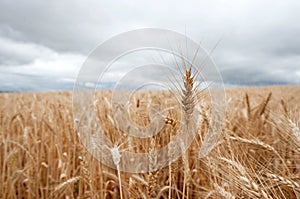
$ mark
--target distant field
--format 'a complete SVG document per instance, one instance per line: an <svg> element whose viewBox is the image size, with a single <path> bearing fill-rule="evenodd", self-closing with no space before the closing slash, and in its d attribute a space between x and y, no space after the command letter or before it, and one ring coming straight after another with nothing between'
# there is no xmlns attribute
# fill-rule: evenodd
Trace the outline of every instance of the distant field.
<svg viewBox="0 0 300 199"><path fill-rule="evenodd" d="M203 158L198 158L199 150L210 125L210 103L203 102L199 113L201 117L200 128L195 140L185 154L172 164L158 171L144 174L121 173L119 177L117 171L101 164L88 153L80 141L74 129L72 110L72 92L2 93L0 95L0 198L122 198L169 198L300 198L300 86L271 86L267 87L256 87L234 88L226 90L227 110L224 126L220 135L217 145L209 155ZM170 98L170 93L157 91L152 93L142 92L135 96L131 100L130 116L136 125L145 126L149 124L149 112L147 106L150 99L163 106L177 105ZM165 124L161 132L151 139L144 140L139 143L138 139L131 139L136 147L130 150L137 152L146 152L157 149L167 144L171 137L179 127L179 111L172 111L164 120ZM113 143L118 136L125 143L124 148L128 147L129 136L112 124L113 113L109 106L110 92L106 91L107 97L98 92L97 109L99 113L98 117L102 122L102 127Z"/></svg>

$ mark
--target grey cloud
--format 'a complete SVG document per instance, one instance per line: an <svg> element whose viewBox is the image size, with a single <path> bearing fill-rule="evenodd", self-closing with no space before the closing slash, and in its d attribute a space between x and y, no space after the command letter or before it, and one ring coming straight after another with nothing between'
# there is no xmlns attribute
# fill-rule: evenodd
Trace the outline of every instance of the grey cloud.
<svg viewBox="0 0 300 199"><path fill-rule="evenodd" d="M300 4L299 0L275 1L268 0L264 1L252 0L241 1L235 0L226 2L221 0L203 1L174 1L168 0L159 2L142 0L138 1L127 0L123 1L95 1L72 0L60 1L56 0L45 2L35 0L19 1L1 0L0 5L0 40L6 44L0 46L0 68L27 65L41 58L45 62L49 62L49 59L62 59L61 54L71 54L81 56L86 56L99 44L112 36L122 32L138 28L147 27L165 28L183 33L198 42L203 42L203 46L210 50L221 37L221 41L212 55L223 76L224 82L228 84L265 84L270 83L299 84L300 56L300 28L298 24L300 19ZM116 45L107 50L108 55L121 46ZM120 75L125 69L119 68L113 73ZM73 70L78 69L78 64ZM48 68L50 74L52 69Z"/></svg>
<svg viewBox="0 0 300 199"><path fill-rule="evenodd" d="M112 15L117 13L110 13L109 7L113 7L112 4L96 1L73 1L69 0L65 1L50 1L44 2L36 0L23 1L19 0L13 2L9 0L4 0L0 2L0 24L4 25L10 29L10 32L18 32L20 36L12 36L21 41L28 41L49 47L57 51L63 51L80 52L86 54L100 42L112 34L111 30L115 29L110 27L113 22L119 21L122 19L114 20Z"/></svg>
<svg viewBox="0 0 300 199"><path fill-rule="evenodd" d="M55 57L55 52L54 52L47 48L42 46L37 45L33 43L23 42L17 42L13 40L5 38L0 38L0 67L12 66L16 66L21 65L32 63L35 59L39 59L43 58L47 60L52 60L54 55Z"/></svg>
<svg viewBox="0 0 300 199"><path fill-rule="evenodd" d="M275 66L273 69L261 67L261 68L256 67L252 67L248 65L249 66L243 66L243 71L239 68L231 68L224 70L221 72L223 77L226 81L226 83L238 85L267 85L294 84L300 84L300 79L295 72L296 71L291 70L288 68L284 68L280 70L276 70Z"/></svg>

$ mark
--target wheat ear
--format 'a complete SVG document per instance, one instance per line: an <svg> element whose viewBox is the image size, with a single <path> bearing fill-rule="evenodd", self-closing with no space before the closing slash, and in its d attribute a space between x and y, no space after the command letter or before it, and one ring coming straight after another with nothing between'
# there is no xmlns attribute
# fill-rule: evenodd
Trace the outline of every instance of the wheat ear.
<svg viewBox="0 0 300 199"><path fill-rule="evenodd" d="M192 73L192 65L189 65L188 68L184 62L184 74L182 77L184 87L182 90L181 99L182 97L182 104L184 112L184 120L185 118L184 124L188 131L191 130L195 130L192 126L194 121L190 121L193 114L195 106L196 96L198 96L194 93L196 93L197 86L195 89L194 86L194 80L196 73L194 76ZM189 194L189 188L190 174L189 161L188 153L183 152L182 150L183 155L184 167L185 172L184 173L183 194L184 196L186 190L187 198L188 198ZM181 142L181 148L184 149L184 144L185 143ZM187 185L187 190L184 189ZM191 132L194 133L196 132Z"/></svg>

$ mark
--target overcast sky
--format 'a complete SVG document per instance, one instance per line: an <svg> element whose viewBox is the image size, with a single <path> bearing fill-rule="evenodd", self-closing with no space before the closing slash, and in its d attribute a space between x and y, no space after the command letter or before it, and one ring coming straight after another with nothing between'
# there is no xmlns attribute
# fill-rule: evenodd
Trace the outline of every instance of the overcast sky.
<svg viewBox="0 0 300 199"><path fill-rule="evenodd" d="M220 71L226 85L296 84L300 84L300 0L267 0L263 1L251 0L244 1L240 0L204 0L193 1L167 0L160 1L132 0L111 1L61 0L44 1L38 0L0 0L0 90L20 89L31 90L42 90L66 88L62 85L68 85L70 89L81 66L89 53L101 43L113 36L126 31L146 27L170 29L185 34L197 42L202 42L204 47L211 51L218 42L217 47L213 52L212 56Z"/></svg>

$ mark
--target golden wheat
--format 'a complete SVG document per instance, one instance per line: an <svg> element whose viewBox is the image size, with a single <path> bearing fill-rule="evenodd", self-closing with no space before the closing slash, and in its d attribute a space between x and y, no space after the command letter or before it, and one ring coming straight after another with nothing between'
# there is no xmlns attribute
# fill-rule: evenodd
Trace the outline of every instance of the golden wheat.
<svg viewBox="0 0 300 199"><path fill-rule="evenodd" d="M300 142L299 137L300 87L294 86L284 87L236 88L225 90L230 99L225 125L222 130L220 140L208 157L198 158L199 151L210 126L211 112L211 105L205 99L201 105L201 122L195 140L182 157L168 166L153 173L139 174L133 174L118 171L103 165L88 152L81 142L73 125L71 92L37 93L0 93L0 198L137 198L272 198L300 198ZM126 137L114 124L115 120L110 102L112 91L103 91L96 94L97 100L98 115L105 133L112 142L121 138L129 141L123 146L133 152L144 153L149 153L167 145L180 128L180 110L171 110L163 120L164 126L158 134L149 139L140 140L131 136ZM176 104L168 91L141 91L133 98L130 116L132 121L145 126L150 123L146 97L163 107ZM183 96L183 104L189 104L184 109L189 115L194 107L195 98L189 98ZM187 68L186 82L190 82L189 68ZM194 95L187 91L184 95ZM156 160L150 159L154 165ZM180 149L181 146L172 146ZM185 88L190 89L190 85Z"/></svg>

